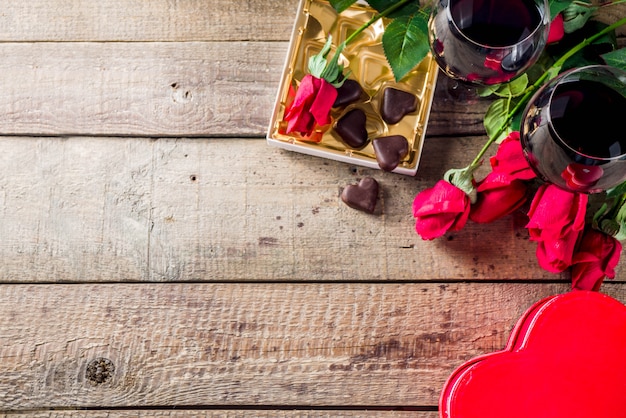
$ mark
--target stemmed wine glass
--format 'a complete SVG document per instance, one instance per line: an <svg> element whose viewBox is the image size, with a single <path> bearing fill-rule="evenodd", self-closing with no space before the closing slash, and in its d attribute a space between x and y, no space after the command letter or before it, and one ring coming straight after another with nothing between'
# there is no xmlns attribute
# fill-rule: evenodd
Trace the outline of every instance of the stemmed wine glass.
<svg viewBox="0 0 626 418"><path fill-rule="evenodd" d="M563 73L542 87L531 99L524 112L520 131L522 148L530 165L542 179L569 191L591 193L603 191L616 186L626 180L626 130L623 125L626 114L626 72L606 65L592 65L571 70Z"/></svg>
<svg viewBox="0 0 626 418"><path fill-rule="evenodd" d="M549 29L550 17L548 0L435 0L433 6L429 23L429 31L431 51L440 68L448 75L454 79L475 85L492 85L509 81L521 74L537 60L546 43Z"/></svg>

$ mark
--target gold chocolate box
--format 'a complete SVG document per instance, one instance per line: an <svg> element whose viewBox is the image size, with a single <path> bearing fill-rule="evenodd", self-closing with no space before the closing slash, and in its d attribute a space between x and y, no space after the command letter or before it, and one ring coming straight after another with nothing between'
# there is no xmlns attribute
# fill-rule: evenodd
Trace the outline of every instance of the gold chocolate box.
<svg viewBox="0 0 626 418"><path fill-rule="evenodd" d="M268 131L267 140L270 145L302 153L378 169L380 168L372 144L374 138L401 134L408 140L409 153L392 172L408 175L416 175L439 68L429 53L419 65L397 83L385 57L381 41L384 30L385 19L380 19L347 45L340 57L340 61L350 73L348 77L359 82L365 93L363 99L344 108L333 108L331 115L333 121L337 121L345 114L355 108L360 108L367 116L366 127L368 135L367 144L362 148L354 149L345 144L332 127L324 131L319 142L307 141L296 133L286 134L286 123L283 119L287 102L307 72L309 58L320 52L328 37L332 36L333 49L330 55L335 52L335 47L366 22L377 12L371 7L357 3L338 15L327 0L302 0L299 6L290 45ZM385 123L379 112L384 90L387 86L415 94L418 105L416 111L408 114L395 124Z"/></svg>

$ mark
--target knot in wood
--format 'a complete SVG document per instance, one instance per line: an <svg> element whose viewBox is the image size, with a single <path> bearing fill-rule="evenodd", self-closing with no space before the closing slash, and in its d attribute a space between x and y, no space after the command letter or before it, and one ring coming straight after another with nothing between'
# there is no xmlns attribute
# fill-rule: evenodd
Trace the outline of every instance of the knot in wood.
<svg viewBox="0 0 626 418"><path fill-rule="evenodd" d="M108 381L112 378L115 370L115 366L112 361L106 358L99 357L89 362L87 366L86 373L86 377L89 382L95 385L99 385Z"/></svg>

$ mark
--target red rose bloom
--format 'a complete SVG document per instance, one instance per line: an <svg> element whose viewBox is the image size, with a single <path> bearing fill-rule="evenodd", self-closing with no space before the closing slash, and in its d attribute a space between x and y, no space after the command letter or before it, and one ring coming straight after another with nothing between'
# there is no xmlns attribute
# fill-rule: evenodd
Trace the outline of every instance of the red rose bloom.
<svg viewBox="0 0 626 418"><path fill-rule="evenodd" d="M619 262L622 246L620 242L611 236L593 229L587 229L584 234L579 247L573 258L572 271L572 289L598 291L605 277L612 279L616 276L614 269Z"/></svg>
<svg viewBox="0 0 626 418"><path fill-rule="evenodd" d="M500 144L495 156L490 159L490 163L493 171L511 175L513 179L526 180L530 180L536 177L535 171L533 171L524 155L520 141L520 135L519 131L514 131L506 138Z"/></svg>
<svg viewBox="0 0 626 418"><path fill-rule="evenodd" d="M537 256L540 266L548 271L556 273L564 271L572 264L573 253L578 240L584 228L586 208L588 195L566 191L552 184L543 184L539 189L532 202L529 214L530 220L526 227L530 234L530 239L537 242Z"/></svg>
<svg viewBox="0 0 626 418"><path fill-rule="evenodd" d="M489 223L494 221L513 212L522 206L527 201L527 184L520 180L514 179L509 175L502 173L492 172L482 181L478 184L477 189L478 195L476 203L471 205L470 218L473 222L480 223Z"/></svg>
<svg viewBox="0 0 626 418"><path fill-rule="evenodd" d="M454 231L462 229L465 225L469 216L470 206L470 200L466 193L457 187L444 180L440 180L434 187L422 191L415 198L413 204L413 214L416 219L416 224L415 228L418 234L425 240L431 240L441 236L448 231Z"/></svg>
<svg viewBox="0 0 626 418"><path fill-rule="evenodd" d="M297 132L304 136L310 136L316 125L323 126L331 123L330 112L333 104L338 94L336 88L326 80L306 74L300 83L293 102L289 104L285 112L284 120L288 122L286 133Z"/></svg>
<svg viewBox="0 0 626 418"><path fill-rule="evenodd" d="M512 133L501 143L495 156L491 158L492 172L478 184L477 189L478 194L476 203L472 205L470 215L471 220L478 223L489 223L509 214L521 207L527 201L527 185L525 181L536 177L523 154L522 148L519 141L520 135L517 131Z"/></svg>
<svg viewBox="0 0 626 418"><path fill-rule="evenodd" d="M549 33L547 41L548 44L554 43L560 41L564 36L564 21L563 17L560 12L550 23Z"/></svg>

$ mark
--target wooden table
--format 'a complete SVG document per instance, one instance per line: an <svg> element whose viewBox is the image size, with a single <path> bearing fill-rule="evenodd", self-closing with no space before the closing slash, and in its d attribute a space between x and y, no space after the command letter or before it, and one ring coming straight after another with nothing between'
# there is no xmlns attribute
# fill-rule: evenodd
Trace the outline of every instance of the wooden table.
<svg viewBox="0 0 626 418"><path fill-rule="evenodd" d="M569 274L553 275L537 267L534 244L528 242L523 217L516 215L486 226L474 224L433 242L423 241L414 231L411 203L416 193L434 184L448 168L465 166L484 142L482 119L488 100L455 101L441 84L436 94L420 169L412 178L271 148L264 140L298 0L130 1L28 0L4 4L0 13L0 210L0 410L28 416L400 416L437 417L437 401L445 378L465 360L503 347L514 322L535 300L569 290ZM365 176L376 177L382 188L379 213L371 216L349 208L339 199L339 190ZM626 302L626 285L618 279L603 286L603 291Z"/></svg>

